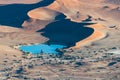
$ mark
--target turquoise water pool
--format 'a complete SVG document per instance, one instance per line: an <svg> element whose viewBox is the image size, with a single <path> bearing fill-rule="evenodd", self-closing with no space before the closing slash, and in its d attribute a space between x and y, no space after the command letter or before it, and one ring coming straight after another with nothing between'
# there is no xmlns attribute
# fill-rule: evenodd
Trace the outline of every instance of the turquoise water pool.
<svg viewBox="0 0 120 80"><path fill-rule="evenodd" d="M25 52L28 52L34 54L46 53L47 54L58 54L59 52L55 49L62 49L67 47L64 45L50 44L52 45L42 44L35 44L37 45L33 44L35 45L24 45L19 47L19 49Z"/></svg>

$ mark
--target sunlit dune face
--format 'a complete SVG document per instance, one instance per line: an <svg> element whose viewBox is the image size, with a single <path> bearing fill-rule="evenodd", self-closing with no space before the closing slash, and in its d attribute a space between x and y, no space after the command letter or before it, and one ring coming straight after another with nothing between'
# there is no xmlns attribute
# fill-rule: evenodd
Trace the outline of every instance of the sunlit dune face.
<svg viewBox="0 0 120 80"><path fill-rule="evenodd" d="M71 9L76 7L77 8L81 3L81 1L75 0L70 0L72 1L66 0L57 0L55 1L54 2L54 3L48 6L50 9L56 9L54 10L65 8ZM73 3L74 3L74 4L73 5ZM61 6L62 6L62 7L61 8Z"/></svg>
<svg viewBox="0 0 120 80"><path fill-rule="evenodd" d="M75 44L74 48L78 48L82 46L89 45L93 44L91 43L93 42L103 38L106 36L106 27L100 24L96 24L89 26L89 27L93 29L94 29L94 30L93 34L88 37L87 38L76 43L76 46Z"/></svg>
<svg viewBox="0 0 120 80"><path fill-rule="evenodd" d="M36 19L45 20L54 20L56 16L60 14L59 12L52 10L51 10L47 8L39 8L34 10L33 10L28 13L29 17Z"/></svg>

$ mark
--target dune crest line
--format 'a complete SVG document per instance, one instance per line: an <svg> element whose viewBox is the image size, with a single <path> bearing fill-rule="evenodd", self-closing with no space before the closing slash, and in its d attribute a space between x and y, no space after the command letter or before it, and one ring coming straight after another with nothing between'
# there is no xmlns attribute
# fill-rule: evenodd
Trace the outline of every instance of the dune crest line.
<svg viewBox="0 0 120 80"><path fill-rule="evenodd" d="M80 48L80 47L92 44L92 42L102 39L107 35L107 32L105 30L106 27L100 24L96 24L92 25L87 27L89 27L94 29L94 30L93 34L85 39L78 42L76 44L73 48Z"/></svg>
<svg viewBox="0 0 120 80"><path fill-rule="evenodd" d="M59 7L59 0L57 0L55 1L50 5L45 7L39 8L29 11L28 16L29 14L29 17L41 20L43 19L44 20L53 20L56 18L54 17L61 13L67 16L65 17L67 17L69 16L65 14L64 9L62 12L60 8L60 11L58 11ZM75 43L75 46L71 47L74 48L79 48L83 46L86 46L92 44L92 42L99 40L103 38L107 35L107 32L105 30L105 26L104 26L101 24L97 24L99 23L87 26L88 27L94 29L94 32L88 37ZM43 14L45 15L40 16L38 15ZM83 20L87 18L85 17L84 17ZM54 6L52 5L56 5L56 7ZM52 16L53 17L50 16L51 14ZM69 19L72 20L72 18Z"/></svg>

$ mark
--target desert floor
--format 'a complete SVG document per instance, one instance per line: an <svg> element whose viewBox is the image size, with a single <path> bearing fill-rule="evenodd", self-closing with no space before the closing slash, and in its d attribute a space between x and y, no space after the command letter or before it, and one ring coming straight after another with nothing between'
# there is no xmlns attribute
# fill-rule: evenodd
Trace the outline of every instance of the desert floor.
<svg viewBox="0 0 120 80"><path fill-rule="evenodd" d="M10 13L10 16L3 16L3 14L7 15L7 13L0 12L0 17L2 17L0 20L0 76L0 80L119 80L120 78L120 36L120 9L119 2L116 0L113 1L109 0L92 0L92 2L87 0L53 0L45 5L42 5L42 0L26 0L22 1L10 0L12 1L6 0L0 0L0 10L3 11L9 7L10 11L4 11ZM60 44L66 44L64 45L73 44L69 48L60 50L64 53L62 56L58 56L42 54L37 55L27 54L19 50L18 47L20 45L24 45L40 43L51 42L56 42ZM16 11L12 11L13 8L10 6L18 6L19 3L20 10L20 14L12 14ZM42 6L37 7L33 7L39 2ZM25 10L21 10L24 8L32 5L32 7ZM22 23L17 22L20 19L22 19ZM21 14L25 16L22 18L20 18ZM14 26L18 23L21 26ZM17 15L19 15L19 18L16 19ZM43 0L43 3L46 2L46 0ZM91 33L86 31L91 30ZM82 34L85 37L81 38Z"/></svg>

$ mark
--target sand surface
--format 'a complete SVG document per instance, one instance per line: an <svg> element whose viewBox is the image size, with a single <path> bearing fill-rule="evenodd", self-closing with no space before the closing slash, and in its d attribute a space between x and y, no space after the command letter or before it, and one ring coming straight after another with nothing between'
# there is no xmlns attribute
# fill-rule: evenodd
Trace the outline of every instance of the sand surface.
<svg viewBox="0 0 120 80"><path fill-rule="evenodd" d="M82 9L86 9L89 7L82 7L85 5L86 1L85 0L81 1L76 0L71 2L75 4L71 5L68 0L61 1L57 0L53 2L54 3L48 6L46 7L48 8L40 8L33 10L28 13L29 16L34 19L45 20L54 20L54 17L57 16L57 11L60 12L61 12L67 16L67 18L69 18L73 21L79 22L83 20L87 19L88 16L86 15L87 11ZM94 24L96 25L92 25L89 27L94 29L94 33L92 35L85 39L79 42L77 42L75 47L79 48L79 47L87 45L88 45L92 44L90 43L100 39L104 38L107 34L107 29L103 28L104 26L101 24ZM87 5L91 8L95 9L96 8L100 6L99 4L93 5L91 4ZM93 15L95 17L97 17L97 15L91 14L93 11L89 11L88 14ZM98 3L102 2L102 0L100 0L97 2L95 1L97 0L94 0L93 3ZM63 9L59 6L62 5L64 5L62 6L66 9ZM69 6L73 8L74 9L72 9L68 10L70 9L68 8ZM80 9L81 10L84 12L81 13L81 11L79 12ZM76 14L76 16L71 16L74 14ZM74 8L78 9L78 11L77 10L75 10ZM83 6L78 5L80 4L83 5ZM92 20L94 21L94 17ZM67 12L66 12L67 10L69 11ZM52 11L54 12L51 12Z"/></svg>
<svg viewBox="0 0 120 80"><path fill-rule="evenodd" d="M74 48L79 48L83 46L91 45L92 43L93 42L97 40L99 40L106 37L107 35L107 31L106 27L100 24L95 24L93 25L92 25L89 27L94 29L94 30L93 34L88 37L85 39L81 41L77 42Z"/></svg>
<svg viewBox="0 0 120 80"><path fill-rule="evenodd" d="M119 0L65 0L55 0L53 3L47 6L41 7L31 10L27 12L29 19L23 22L22 27L23 28L17 28L11 26L1 25L0 28L0 79L3 80L22 80L26 78L30 79L31 80L35 79L39 79L42 77L46 79L47 80L67 79L76 80L119 80L120 78L120 74L119 76L120 70L119 56L120 44L119 46L120 38L120 11ZM51 39L64 43L71 43L74 41L75 45L70 48L63 50L64 54L63 58L54 58L44 56L45 58L38 56L42 58L40 58L34 57L33 55L29 54L24 55L26 54L13 47L23 44L24 45L38 43L43 43L48 41ZM94 23L94 24L85 25L81 27L83 28L87 28L94 29L94 32L90 35L80 41L81 40L74 40L79 37L78 36L80 33L76 26L72 26L72 27L65 24L62 27L60 26L55 26L54 24L60 21L59 25L60 24L62 24L61 22L63 18L59 20L54 19L59 15L61 15L61 14L66 16L65 21L66 24L70 22L74 25L76 25L80 27L79 24L84 23L84 21L86 21ZM31 4L39 2L40 0L0 0L0 4L2 4L1 6L5 4ZM49 29L49 27L54 29L53 30L53 31L47 33L47 28ZM17 72L22 66L23 70L21 73L17 74ZM107 54L108 52L112 52L113 51L118 54L117 55L111 54ZM45 29L46 30L45 32L41 32L39 31ZM49 26L53 23L53 27ZM79 33L78 35L73 33ZM46 32L47 36L44 34ZM88 32L83 32L84 34ZM113 64L112 66L107 66L110 65ZM70 21L66 22L66 20ZM63 37L66 36L65 38Z"/></svg>
<svg viewBox="0 0 120 80"><path fill-rule="evenodd" d="M31 11L28 12L28 16L34 19L45 20L55 20L55 17L58 15L60 15L60 12L55 11L48 8L39 8L35 9Z"/></svg>

